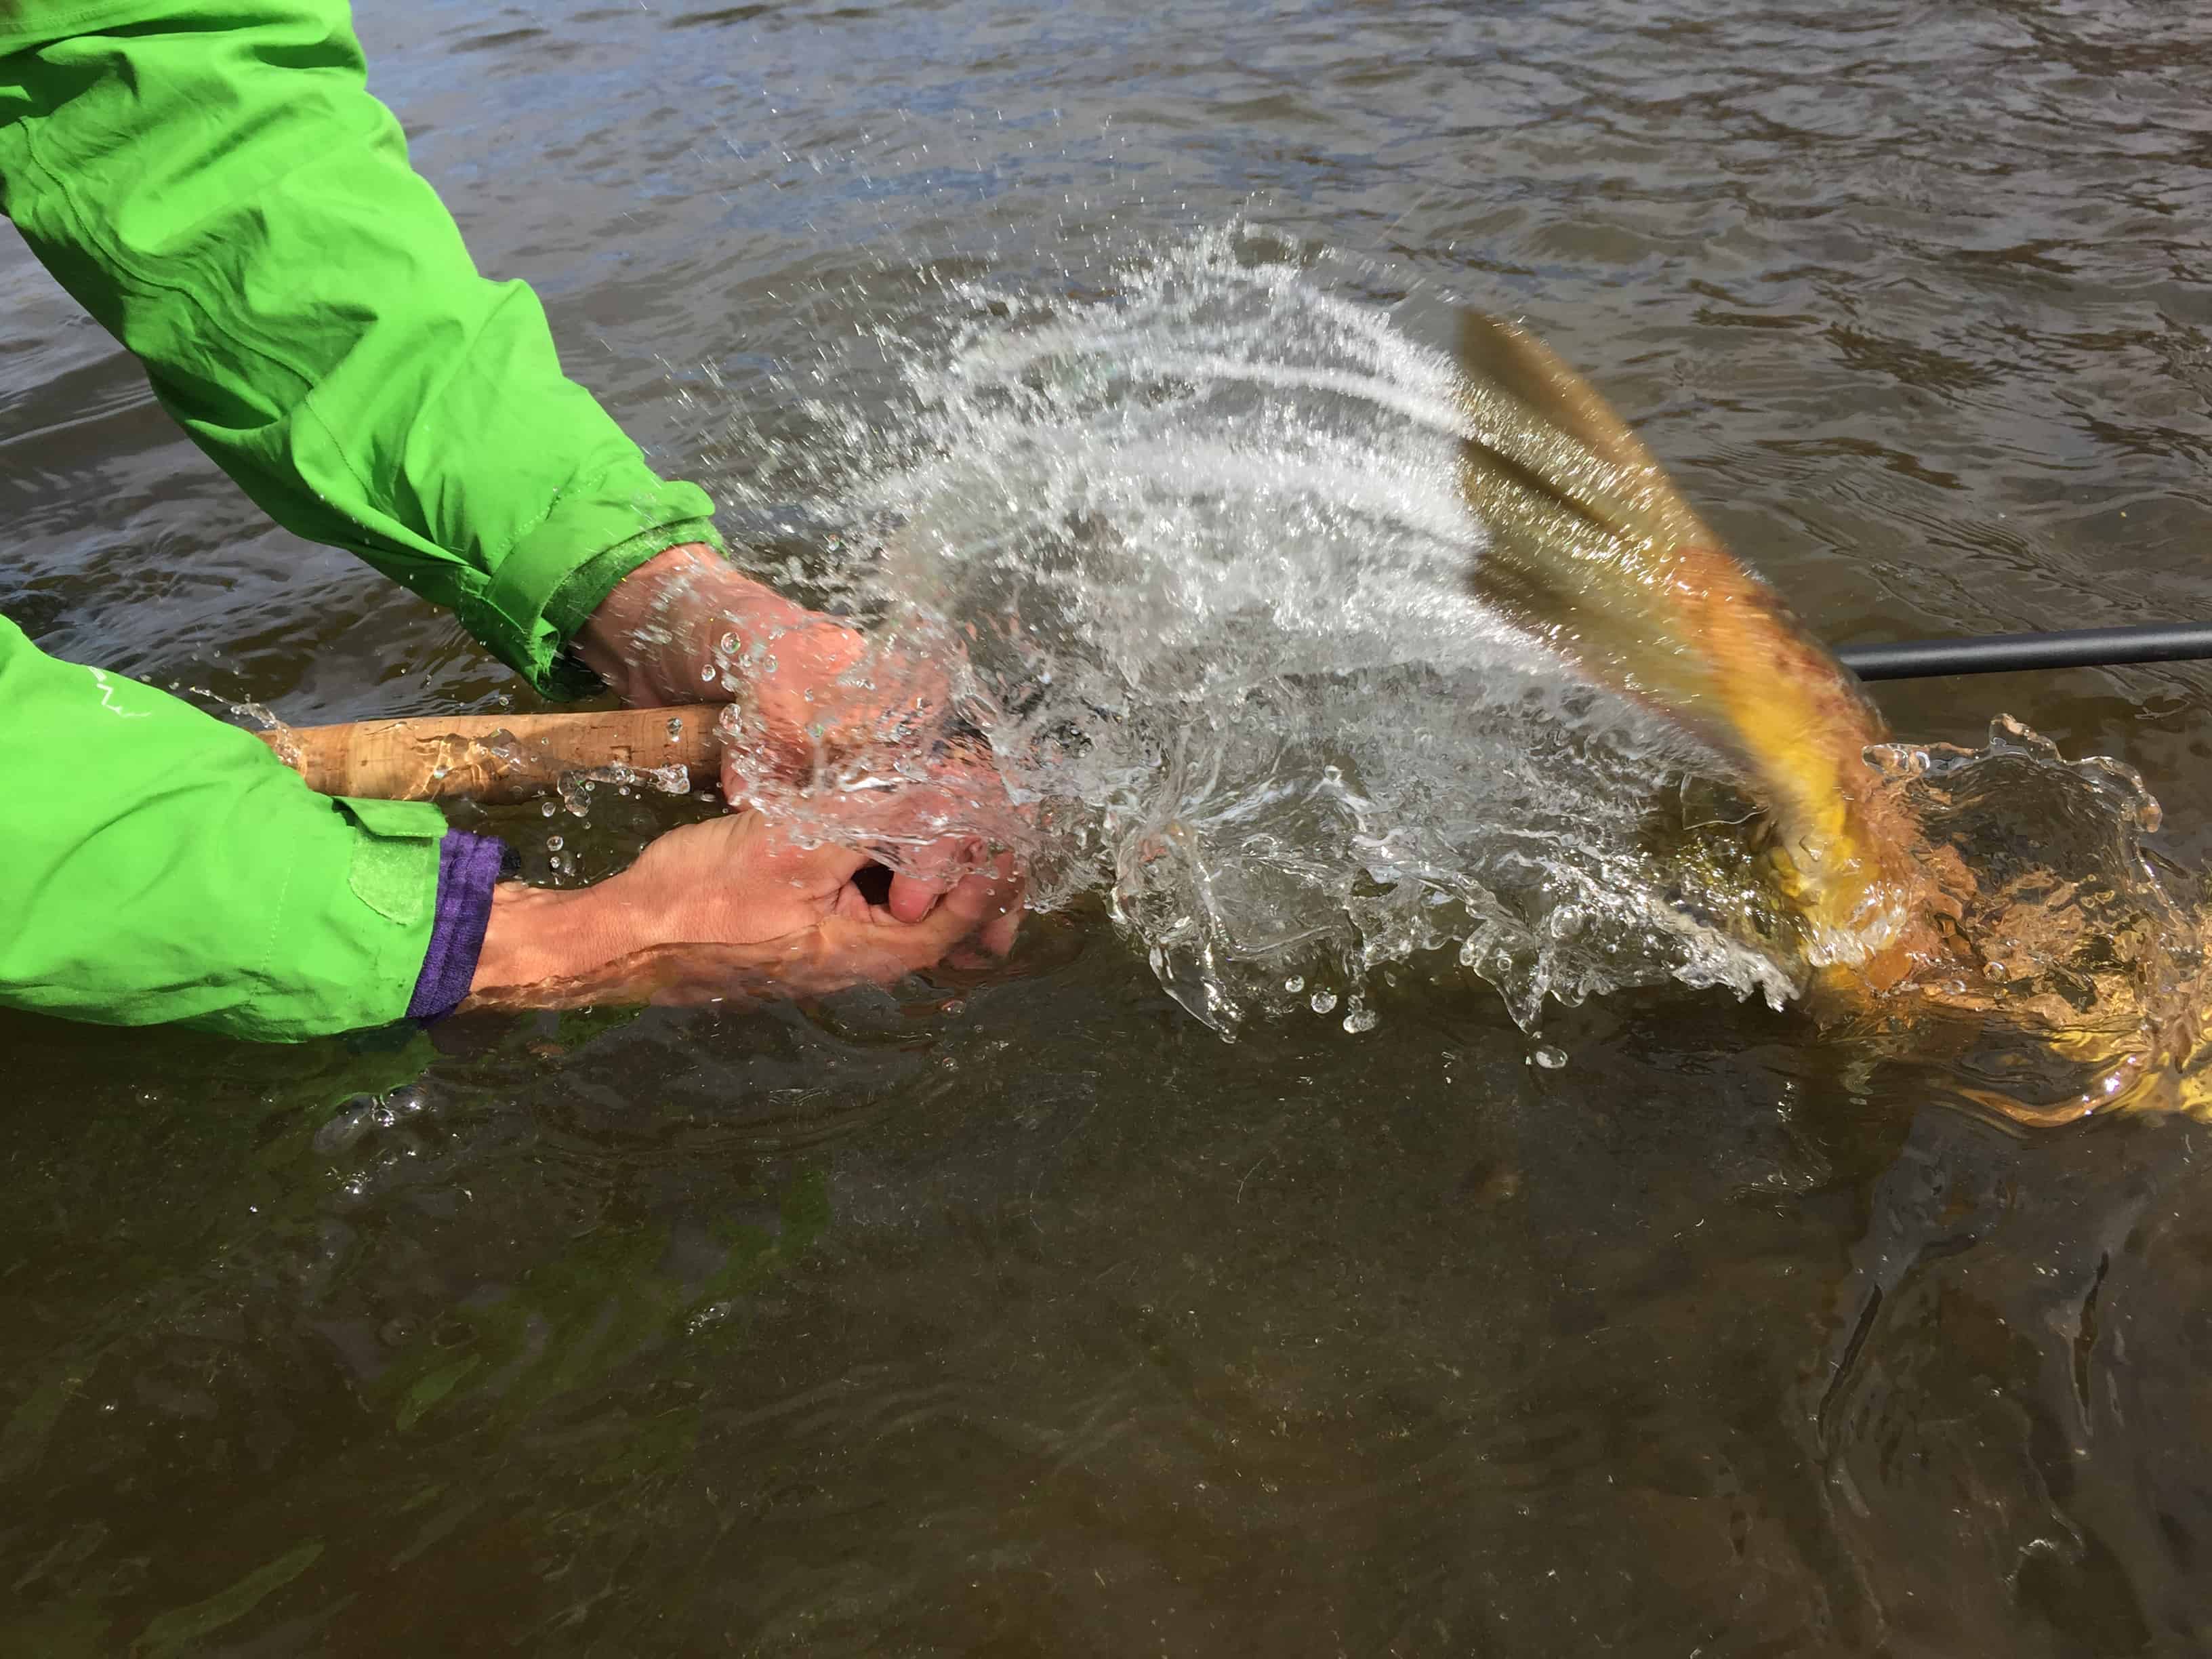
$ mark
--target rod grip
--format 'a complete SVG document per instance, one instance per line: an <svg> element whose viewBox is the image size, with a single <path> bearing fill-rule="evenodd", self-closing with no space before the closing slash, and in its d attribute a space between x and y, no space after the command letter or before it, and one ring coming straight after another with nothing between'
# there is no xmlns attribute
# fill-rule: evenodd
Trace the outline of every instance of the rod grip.
<svg viewBox="0 0 2212 1659"><path fill-rule="evenodd" d="M671 708L482 716L447 715L372 720L322 726L284 727L257 734L316 792L348 797L420 800L465 797L492 803L521 800L555 789L562 775L616 765L648 771L681 763L694 786L719 775L721 749L718 722L726 703Z"/></svg>

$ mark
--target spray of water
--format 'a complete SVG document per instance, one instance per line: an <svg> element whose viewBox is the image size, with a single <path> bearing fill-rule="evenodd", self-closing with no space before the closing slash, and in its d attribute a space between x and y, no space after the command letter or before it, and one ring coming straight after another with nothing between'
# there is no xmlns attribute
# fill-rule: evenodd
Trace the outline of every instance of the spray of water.
<svg viewBox="0 0 2212 1659"><path fill-rule="evenodd" d="M2203 879L2151 850L2162 812L2138 774L2120 762L2101 757L2068 762L2051 742L2008 716L1996 719L1983 749L1888 744L1869 755L1908 801L1932 848L1955 860L1965 878L1949 884L1962 899L1954 962L1905 989L1924 1006L1905 1049L1941 1094L2023 1122L2051 1125L2127 1107L2203 1111L2212 1108L2200 1027L2208 1000ZM1898 1027L1898 1007L1875 1007L1870 1020Z"/></svg>
<svg viewBox="0 0 2212 1659"><path fill-rule="evenodd" d="M988 781L940 790L915 839L958 834L1021 848L1042 908L1102 892L1173 996L1224 1034L1256 1012L1303 1006L1368 1028L1373 976L1419 955L1450 951L1533 1027L1545 1002L1668 979L1784 999L1795 985L1793 941L1730 838L1746 810L1705 781L1711 759L1632 707L1587 684L1472 597L1466 575L1482 544L1456 489L1452 365L1312 268L1223 233L1132 267L1118 292L1077 304L976 284L957 289L950 335L883 342L905 378L890 411L814 405L817 433L729 491L741 506L834 555L787 571L878 619L877 647L853 678L891 692L899 676L939 672L939 744L988 746L1014 801ZM805 836L846 840L878 826L884 791L913 787L914 738L838 746L801 776L780 769L739 708L732 723L744 795Z"/></svg>

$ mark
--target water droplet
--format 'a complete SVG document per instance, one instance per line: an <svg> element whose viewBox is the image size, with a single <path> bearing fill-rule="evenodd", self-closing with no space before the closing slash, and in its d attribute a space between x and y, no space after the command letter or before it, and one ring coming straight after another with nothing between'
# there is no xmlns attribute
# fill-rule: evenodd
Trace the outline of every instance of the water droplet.
<svg viewBox="0 0 2212 1659"><path fill-rule="evenodd" d="M1566 1066L1568 1057L1563 1050L1553 1045L1546 1044L1534 1048L1533 1057L1537 1066L1546 1070L1557 1070Z"/></svg>
<svg viewBox="0 0 2212 1659"><path fill-rule="evenodd" d="M1338 1000L1335 994L1326 990L1316 990L1310 1000L1310 1005L1315 1013L1326 1015L1337 1006Z"/></svg>

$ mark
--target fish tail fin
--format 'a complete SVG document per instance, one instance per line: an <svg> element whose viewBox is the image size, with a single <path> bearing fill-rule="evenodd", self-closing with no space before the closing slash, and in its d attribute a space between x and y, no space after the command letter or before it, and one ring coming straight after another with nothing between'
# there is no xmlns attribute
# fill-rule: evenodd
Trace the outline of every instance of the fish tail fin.
<svg viewBox="0 0 2212 1659"><path fill-rule="evenodd" d="M1585 674L1664 715L1732 762L1773 817L1790 865L1784 886L1810 926L1816 960L1862 962L1895 939L1917 880L1914 830L1863 757L1885 733L1881 718L1849 673L1798 622L1776 592L1729 553L1680 495L1648 449L1591 385L1523 328L1473 311L1464 314L1458 355L1464 415L1460 483L1468 507L1489 532L1490 547L1470 574L1478 594L1573 661Z"/></svg>

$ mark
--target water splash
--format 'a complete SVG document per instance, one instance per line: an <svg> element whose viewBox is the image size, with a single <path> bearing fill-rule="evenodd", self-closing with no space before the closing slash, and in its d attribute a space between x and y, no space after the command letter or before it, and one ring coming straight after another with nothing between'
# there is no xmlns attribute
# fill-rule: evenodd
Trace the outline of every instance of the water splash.
<svg viewBox="0 0 2212 1659"><path fill-rule="evenodd" d="M2203 1109L2200 1023L2207 996L2203 878L2156 855L2147 843L2160 825L2161 810L2135 769L2106 757L2068 761L2052 743L2008 716L1997 717L1984 749L1891 744L1869 754L1905 797L1936 854L1955 859L1963 878L1948 884L1963 897L1954 970L1906 988L1932 1016L1914 1022L1916 1057L1943 1092L2021 1123L2063 1122L2129 1105Z"/></svg>
<svg viewBox="0 0 2212 1659"><path fill-rule="evenodd" d="M592 768L571 770L561 775L556 787L562 809L577 819L589 818L592 797L602 785L611 786L623 795L633 793L682 795L690 793L693 783L689 769L680 763L656 768L641 768L619 762Z"/></svg>
<svg viewBox="0 0 2212 1659"><path fill-rule="evenodd" d="M221 706L235 724L267 733L273 750L286 765L296 768L300 762L300 746L294 728L264 703L254 700L234 701L209 689L172 682L168 688L174 695Z"/></svg>
<svg viewBox="0 0 2212 1659"><path fill-rule="evenodd" d="M977 283L959 288L951 332L884 343L908 366L906 392L889 416L814 405L817 440L736 487L738 507L839 553L787 571L881 622L862 679L958 658L939 704L939 742L987 744L1014 791L1013 810L989 787L945 791L925 831L1020 846L1041 907L1101 893L1178 1001L1225 1034L1256 1012L1348 1006L1347 1029L1370 1028L1370 981L1384 966L1442 951L1500 989L1516 1019L1533 1027L1545 1002L1668 979L1783 1000L1797 983L1788 922L1758 890L1735 812L1697 819L1680 793L1711 759L1650 717L1587 684L1472 596L1465 575L1481 540L1457 493L1453 366L1328 271L1226 233L1168 251L1104 299L1071 304ZM910 779L914 732L843 749L802 777L744 767L744 794L805 836L862 834L884 790Z"/></svg>

